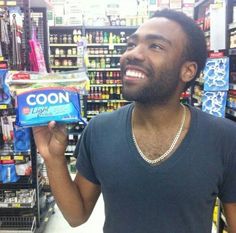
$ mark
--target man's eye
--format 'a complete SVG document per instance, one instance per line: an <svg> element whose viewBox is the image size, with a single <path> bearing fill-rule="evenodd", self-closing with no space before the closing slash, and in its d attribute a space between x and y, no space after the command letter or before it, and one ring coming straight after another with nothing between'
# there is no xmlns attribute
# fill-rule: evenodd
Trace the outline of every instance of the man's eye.
<svg viewBox="0 0 236 233"><path fill-rule="evenodd" d="M151 46L150 47L154 49L164 50L163 49L163 47L161 45L157 44L151 44Z"/></svg>

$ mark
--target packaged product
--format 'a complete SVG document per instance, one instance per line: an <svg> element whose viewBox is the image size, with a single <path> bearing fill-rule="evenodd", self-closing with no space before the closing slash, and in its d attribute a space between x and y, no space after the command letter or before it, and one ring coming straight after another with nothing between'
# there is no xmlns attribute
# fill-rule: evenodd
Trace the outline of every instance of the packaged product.
<svg viewBox="0 0 236 233"><path fill-rule="evenodd" d="M80 95L86 93L89 87L89 80L85 71L74 71L76 72L54 73L47 74L43 73L21 72L9 72L7 79L7 82L10 88L11 94L15 97L16 103L16 125L22 127L28 127L48 124L48 122L53 121L60 123L69 123L83 121L80 112L81 112L80 101Z"/></svg>
<svg viewBox="0 0 236 233"><path fill-rule="evenodd" d="M7 161L3 161L2 168L2 182L5 183L9 183L16 182L18 181L20 177L16 174L15 163L14 165L14 160L9 160Z"/></svg>

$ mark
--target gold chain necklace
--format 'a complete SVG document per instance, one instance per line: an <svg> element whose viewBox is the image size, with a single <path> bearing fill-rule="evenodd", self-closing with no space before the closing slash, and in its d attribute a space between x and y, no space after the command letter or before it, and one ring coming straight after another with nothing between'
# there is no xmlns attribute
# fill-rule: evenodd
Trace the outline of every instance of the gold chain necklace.
<svg viewBox="0 0 236 233"><path fill-rule="evenodd" d="M186 115L186 110L185 106L181 103L182 108L183 106L184 111L180 126L179 130L178 130L176 135L172 143L166 152L156 159L152 160L147 158L143 153L139 147L136 140L133 130L133 123L132 126L132 135L133 141L141 157L147 162L151 164L155 164L161 162L163 160L171 153L175 146L181 134L185 123Z"/></svg>

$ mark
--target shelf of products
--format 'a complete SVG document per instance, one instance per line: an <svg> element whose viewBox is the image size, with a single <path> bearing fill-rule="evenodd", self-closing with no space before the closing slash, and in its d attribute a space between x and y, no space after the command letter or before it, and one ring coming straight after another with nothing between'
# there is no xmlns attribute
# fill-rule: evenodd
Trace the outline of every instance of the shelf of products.
<svg viewBox="0 0 236 233"><path fill-rule="evenodd" d="M36 229L36 218L32 216L0 216L0 222L1 224L0 233L8 233L6 232L15 233L21 233L19 232L28 233L34 233Z"/></svg>
<svg viewBox="0 0 236 233"><path fill-rule="evenodd" d="M15 190L7 191L9 190L4 190L0 192L0 208L32 208L35 206L36 202L36 191L35 189L25 190L27 189L23 189L19 190Z"/></svg>
<svg viewBox="0 0 236 233"><path fill-rule="evenodd" d="M217 1L209 0L199 0L195 5L195 19L204 32L206 40L209 53L209 63L206 64L204 79L203 78L203 74L197 82L195 86L192 90L192 104L199 107L204 110L204 104L206 104L208 98L212 98L212 104L214 108L214 103L217 103L221 109L222 117L226 117L234 121L236 120L236 56L236 22L232 21L236 18L235 12L232 11L236 5L236 1L227 0L225 1L227 26L226 37L228 37L226 40L226 49L218 51L218 53L212 54L210 50L210 40L211 30L209 22L210 18L210 4L213 4ZM220 201L218 201L218 206L215 206L219 209L217 210L218 216L214 218L215 227L217 233L221 233L226 232L226 221L222 211ZM215 74L217 74L217 66L214 67L214 63L218 65L217 60L223 64L221 71L221 74L223 74L220 79L219 77L221 75L215 75L208 73L209 69L212 65ZM217 86L216 82L221 82L226 83L224 87ZM223 101L219 103L217 97L218 92L220 97ZM219 78L219 79L215 81L211 78L215 76ZM209 109L209 101L207 106ZM212 79L211 85L209 83ZM212 87L212 86L214 86L214 91ZM226 107L225 104L225 99L226 101Z"/></svg>
<svg viewBox="0 0 236 233"><path fill-rule="evenodd" d="M1 130L0 139L0 219L0 232L4 233L9 232L23 233L30 232L35 233L37 229L42 227L41 216L41 208L42 202L40 198L45 192L42 187L44 186L44 178L40 172L41 169L30 129L19 129L15 127L15 114L13 101L10 99L10 104L5 104L4 100L5 89L2 88L1 96L0 113ZM40 42L44 52L46 66L47 66L48 38L47 31L46 9L47 1L42 1L38 4L29 0L24 1L15 1L18 6L11 11L11 9L3 9L16 14L17 18L17 31L14 39L12 36L12 29L9 24L5 25L10 30L6 36L10 36L10 43L2 46L3 58L7 60L9 70L31 70L29 55L30 49L29 40L33 38L31 28L37 30L37 41ZM16 39L17 46L11 42ZM37 7L32 9L32 6ZM5 22L10 23L10 20ZM20 60L15 60L17 58Z"/></svg>
<svg viewBox="0 0 236 233"><path fill-rule="evenodd" d="M74 153L76 145L85 127L85 124L81 122L73 124L69 124L67 125L68 135L68 145L66 149L65 156L69 157L74 156Z"/></svg>
<svg viewBox="0 0 236 233"><path fill-rule="evenodd" d="M236 90L236 82L235 84L231 83L229 85L230 90Z"/></svg>
<svg viewBox="0 0 236 233"><path fill-rule="evenodd" d="M86 28L85 26L85 37L88 42L87 47L89 61L88 70L91 85L87 100L87 118L88 120L102 112L109 112L119 108L124 105L131 102L129 102L123 99L122 94L122 83L120 75L120 58L126 48L127 38L135 31L136 27L92 27Z"/></svg>
<svg viewBox="0 0 236 233"><path fill-rule="evenodd" d="M50 56L50 64L51 64L50 68L54 71L72 70L79 69L80 65L79 64L78 54L79 55L77 42L79 42L81 38L82 34L82 28L80 27L75 28L69 27L51 27L49 28Z"/></svg>

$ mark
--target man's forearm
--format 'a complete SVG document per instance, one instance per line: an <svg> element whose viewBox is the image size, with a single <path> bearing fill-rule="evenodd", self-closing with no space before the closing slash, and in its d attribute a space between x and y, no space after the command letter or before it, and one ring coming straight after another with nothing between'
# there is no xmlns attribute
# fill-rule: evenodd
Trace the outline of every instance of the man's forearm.
<svg viewBox="0 0 236 233"><path fill-rule="evenodd" d="M80 225L85 222L87 218L84 207L83 202L79 189L76 185L72 180L69 173L67 166L66 159L56 161L47 161L46 164L47 172L51 189L56 201L58 206L65 218L71 226L76 226Z"/></svg>

